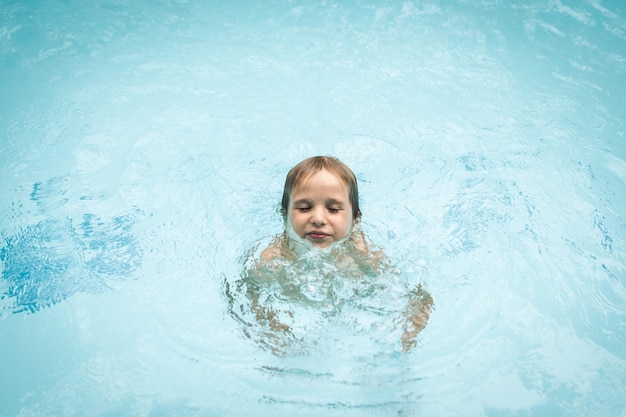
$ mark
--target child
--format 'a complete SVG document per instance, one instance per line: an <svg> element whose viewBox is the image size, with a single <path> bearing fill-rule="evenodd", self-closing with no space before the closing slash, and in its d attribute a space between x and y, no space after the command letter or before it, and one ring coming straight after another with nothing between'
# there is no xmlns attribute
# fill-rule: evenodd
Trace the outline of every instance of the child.
<svg viewBox="0 0 626 417"><path fill-rule="evenodd" d="M245 279L238 282L238 292L245 292L255 321L265 329L261 332L266 339L261 343L276 351L294 339L287 321L294 322L293 313L283 314L273 307L266 296L261 297L262 287L269 280L282 281L279 297L285 297L286 292L290 300L322 300L330 282L338 276L344 280L363 281L384 271L389 271L389 263L381 249L369 244L359 227L360 215L357 180L353 172L335 157L316 156L304 160L292 168L287 175L281 203L285 231L273 239L267 248L262 251L258 259L252 260L252 267L247 270ZM414 346L417 333L425 327L432 304L431 296L418 285L407 294L402 341L403 350L407 350ZM318 281L295 285L291 281L297 281L299 276L311 276L311 270ZM234 308L231 297L231 315L250 326ZM334 265L328 268L329 262Z"/></svg>

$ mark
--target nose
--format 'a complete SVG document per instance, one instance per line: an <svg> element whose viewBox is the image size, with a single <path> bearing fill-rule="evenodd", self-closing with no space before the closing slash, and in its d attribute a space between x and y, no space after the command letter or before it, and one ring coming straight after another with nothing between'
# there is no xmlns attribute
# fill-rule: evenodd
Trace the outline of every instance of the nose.
<svg viewBox="0 0 626 417"><path fill-rule="evenodd" d="M315 226L321 226L325 224L325 220L324 209L320 207L313 210L312 209L311 216L311 223Z"/></svg>

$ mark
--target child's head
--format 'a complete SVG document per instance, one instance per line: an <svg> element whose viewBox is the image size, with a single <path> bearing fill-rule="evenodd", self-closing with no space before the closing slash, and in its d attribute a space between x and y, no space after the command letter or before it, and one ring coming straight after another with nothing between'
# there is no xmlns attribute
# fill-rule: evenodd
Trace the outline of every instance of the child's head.
<svg viewBox="0 0 626 417"><path fill-rule="evenodd" d="M361 213L359 208L357 179L351 169L334 157L316 156L304 160L292 168L287 175L281 205L281 212L286 222L290 221L296 233L302 238L312 241L315 246L326 247L330 243L349 236L353 225L359 220ZM318 235L317 232L330 234L325 239L323 234Z"/></svg>
<svg viewBox="0 0 626 417"><path fill-rule="evenodd" d="M350 168L335 157L325 156L315 156L306 159L294 166L288 173L285 182L281 206L281 213L286 219L291 195L294 189L298 187L303 181L312 175L322 170L326 170L338 177L347 189L350 203L352 207L352 213L353 219L358 220L361 216L361 212L359 207L358 188L356 177Z"/></svg>

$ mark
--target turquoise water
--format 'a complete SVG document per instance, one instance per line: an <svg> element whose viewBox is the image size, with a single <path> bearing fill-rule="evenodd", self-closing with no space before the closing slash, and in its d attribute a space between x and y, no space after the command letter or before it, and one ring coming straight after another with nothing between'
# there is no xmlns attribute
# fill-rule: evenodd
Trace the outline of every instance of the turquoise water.
<svg viewBox="0 0 626 417"><path fill-rule="evenodd" d="M0 5L0 416L513 416L626 416L626 148L625 141L626 7L619 1L457 1L421 2L178 2L53 1L40 4L4 1ZM325 315L310 309L295 318L302 335L301 350L278 356L245 338L239 323L230 316L223 286L239 279L245 250L265 242L283 226L277 211L285 173L294 163L314 154L333 154L348 164L360 180L364 230L398 264L405 282L423 281L436 307L414 350L403 354L397 345L397 325L355 307ZM370 301L380 306L384 294L372 294Z"/></svg>

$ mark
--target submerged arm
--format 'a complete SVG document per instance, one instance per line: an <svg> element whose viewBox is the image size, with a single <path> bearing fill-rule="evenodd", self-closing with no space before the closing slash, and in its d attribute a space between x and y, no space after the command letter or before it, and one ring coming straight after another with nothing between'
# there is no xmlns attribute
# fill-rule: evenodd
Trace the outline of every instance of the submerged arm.
<svg viewBox="0 0 626 417"><path fill-rule="evenodd" d="M430 294L423 289L420 284L416 288L410 291L406 311L405 310L406 317L404 331L401 339L404 351L408 351L416 345L416 337L419 332L425 328L431 311L433 307L433 300Z"/></svg>
<svg viewBox="0 0 626 417"><path fill-rule="evenodd" d="M237 282L236 299L236 309L231 309L231 314L237 310L243 333L260 345L278 355L293 342L294 337L290 326L280 320L289 320L294 317L291 311L283 309L276 309L272 304L273 296L270 291L272 275L262 264L250 257L249 267L245 271L242 278Z"/></svg>
<svg viewBox="0 0 626 417"><path fill-rule="evenodd" d="M280 322L277 312L273 309L260 303L258 294L248 294L248 297L251 303L250 305L250 309L254 314L257 323L266 329L275 332L283 333L290 332L291 328L287 325ZM287 313L292 317L291 311Z"/></svg>

